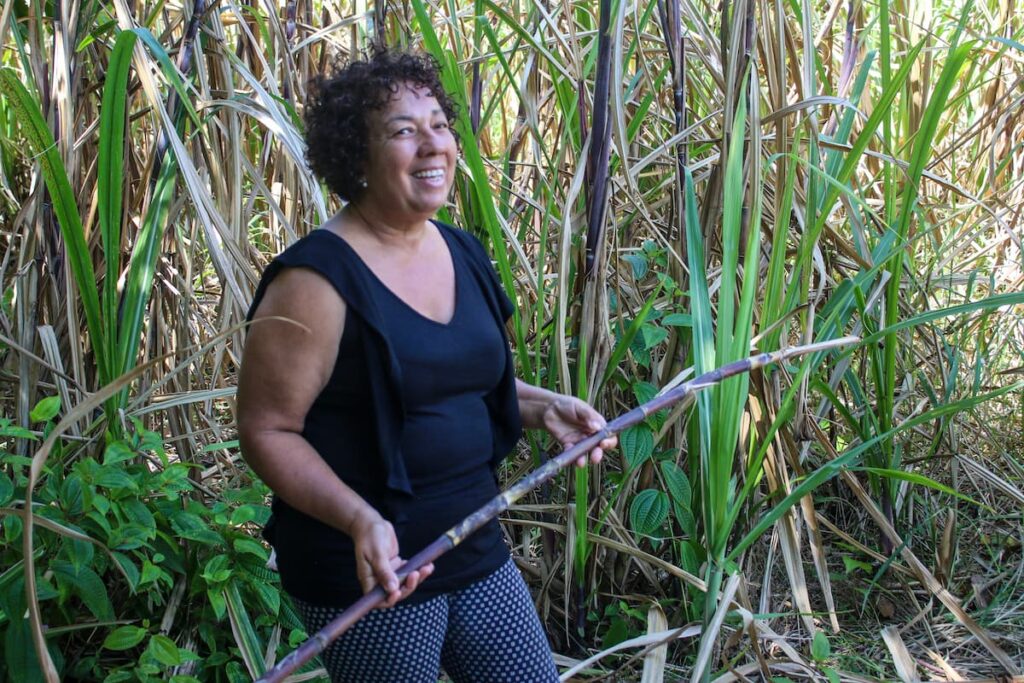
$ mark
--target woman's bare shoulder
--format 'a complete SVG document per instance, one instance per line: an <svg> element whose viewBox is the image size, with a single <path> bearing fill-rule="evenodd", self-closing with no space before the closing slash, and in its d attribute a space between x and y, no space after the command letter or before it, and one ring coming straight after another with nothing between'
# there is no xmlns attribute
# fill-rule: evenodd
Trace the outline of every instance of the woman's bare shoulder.
<svg viewBox="0 0 1024 683"><path fill-rule="evenodd" d="M318 326L335 321L342 322L346 308L345 302L329 280L314 269L303 267L289 267L282 270L267 286L262 299L253 315L253 319L271 316L279 316L312 322Z"/></svg>

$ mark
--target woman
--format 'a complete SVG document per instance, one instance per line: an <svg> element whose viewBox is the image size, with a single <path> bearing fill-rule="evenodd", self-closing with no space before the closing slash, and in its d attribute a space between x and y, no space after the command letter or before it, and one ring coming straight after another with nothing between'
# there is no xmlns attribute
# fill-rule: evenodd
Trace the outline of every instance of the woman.
<svg viewBox="0 0 1024 683"><path fill-rule="evenodd" d="M586 403L517 381L503 327L513 310L480 243L467 233L431 220L447 199L454 177L458 146L448 123L454 114L432 60L381 51L365 62L354 62L327 79L318 80L306 114L308 158L311 168L348 204L336 216L282 253L266 270L255 297L238 388L238 423L243 455L275 493L274 514L266 532L276 551L282 582L312 633L377 583L388 591L387 609L373 611L331 646L323 659L334 681L436 681L440 665L454 681L557 681L557 673L529 594L512 562L496 519L432 565L410 574L401 586L394 571L404 560L498 493L494 469L513 447L523 427L546 428L565 447L605 426L604 419ZM609 438L589 455L593 463L616 441Z"/></svg>

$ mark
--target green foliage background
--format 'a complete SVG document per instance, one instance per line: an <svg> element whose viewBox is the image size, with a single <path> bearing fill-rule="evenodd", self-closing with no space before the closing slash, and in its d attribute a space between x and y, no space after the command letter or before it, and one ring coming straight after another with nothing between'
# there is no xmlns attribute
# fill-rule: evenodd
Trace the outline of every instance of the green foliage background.
<svg viewBox="0 0 1024 683"><path fill-rule="evenodd" d="M1024 306L1020 214L1024 196L1023 27L1009 0L967 3L786 1L530 3L239 1L29 3L9 0L0 9L0 530L0 675L10 680L250 680L304 637L258 537L268 491L244 468L233 433L234 380L251 293L267 260L338 208L302 163L301 106L309 77L376 40L430 52L460 107L461 163L452 202L441 216L481 236L518 311L510 328L519 372L526 380L584 397L612 416L691 376L761 349L857 334L858 345L731 380L622 434L619 453L546 488L503 520L557 652L572 656L584 676L617 670L626 680L786 675L788 665L892 677L895 646L878 631L897 622L915 655L926 645L963 671L990 677L1019 669L1024 628L1019 509L1023 503L1020 384ZM509 482L545 458L552 444L532 433L501 474ZM930 605L888 611L908 594ZM673 641L635 658L623 654L662 640Z"/></svg>

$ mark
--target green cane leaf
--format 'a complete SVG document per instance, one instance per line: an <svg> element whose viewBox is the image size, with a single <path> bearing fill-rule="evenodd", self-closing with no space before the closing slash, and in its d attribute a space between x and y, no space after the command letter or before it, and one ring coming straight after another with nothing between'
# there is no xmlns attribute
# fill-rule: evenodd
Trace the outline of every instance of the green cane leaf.
<svg viewBox="0 0 1024 683"><path fill-rule="evenodd" d="M692 316L688 314L676 313L667 315L662 321L662 325L676 327L692 327Z"/></svg>
<svg viewBox="0 0 1024 683"><path fill-rule="evenodd" d="M106 340L114 340L117 335L116 327L117 287L120 263L123 196L127 90L126 83L137 35L130 31L122 31L117 38L109 59L100 114L100 131L97 164L97 192L98 215L105 266L105 276L102 289ZM112 366L115 361L113 349L106 348L107 363Z"/></svg>
<svg viewBox="0 0 1024 683"><path fill-rule="evenodd" d="M9 105L20 122L33 159L39 163L42 175L50 194L54 212L63 238L67 244L66 252L83 307L102 384L108 382L113 378L109 375L105 352L106 345L94 272L78 206L57 146L52 134L43 117L39 103L21 82L17 73L4 67L0 72L0 91L7 96Z"/></svg>

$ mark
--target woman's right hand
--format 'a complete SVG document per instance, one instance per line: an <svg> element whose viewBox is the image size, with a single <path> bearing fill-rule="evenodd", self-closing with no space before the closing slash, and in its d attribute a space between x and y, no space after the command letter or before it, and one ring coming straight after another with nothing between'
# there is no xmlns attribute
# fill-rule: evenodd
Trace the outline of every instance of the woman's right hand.
<svg viewBox="0 0 1024 683"><path fill-rule="evenodd" d="M387 600L381 607L391 607L411 594L421 582L433 572L433 563L412 572L405 578L404 585L400 584L396 571L405 562L399 555L399 547L393 526L375 511L368 511L350 528L355 547L357 575L364 593L370 592L378 584L387 592Z"/></svg>

